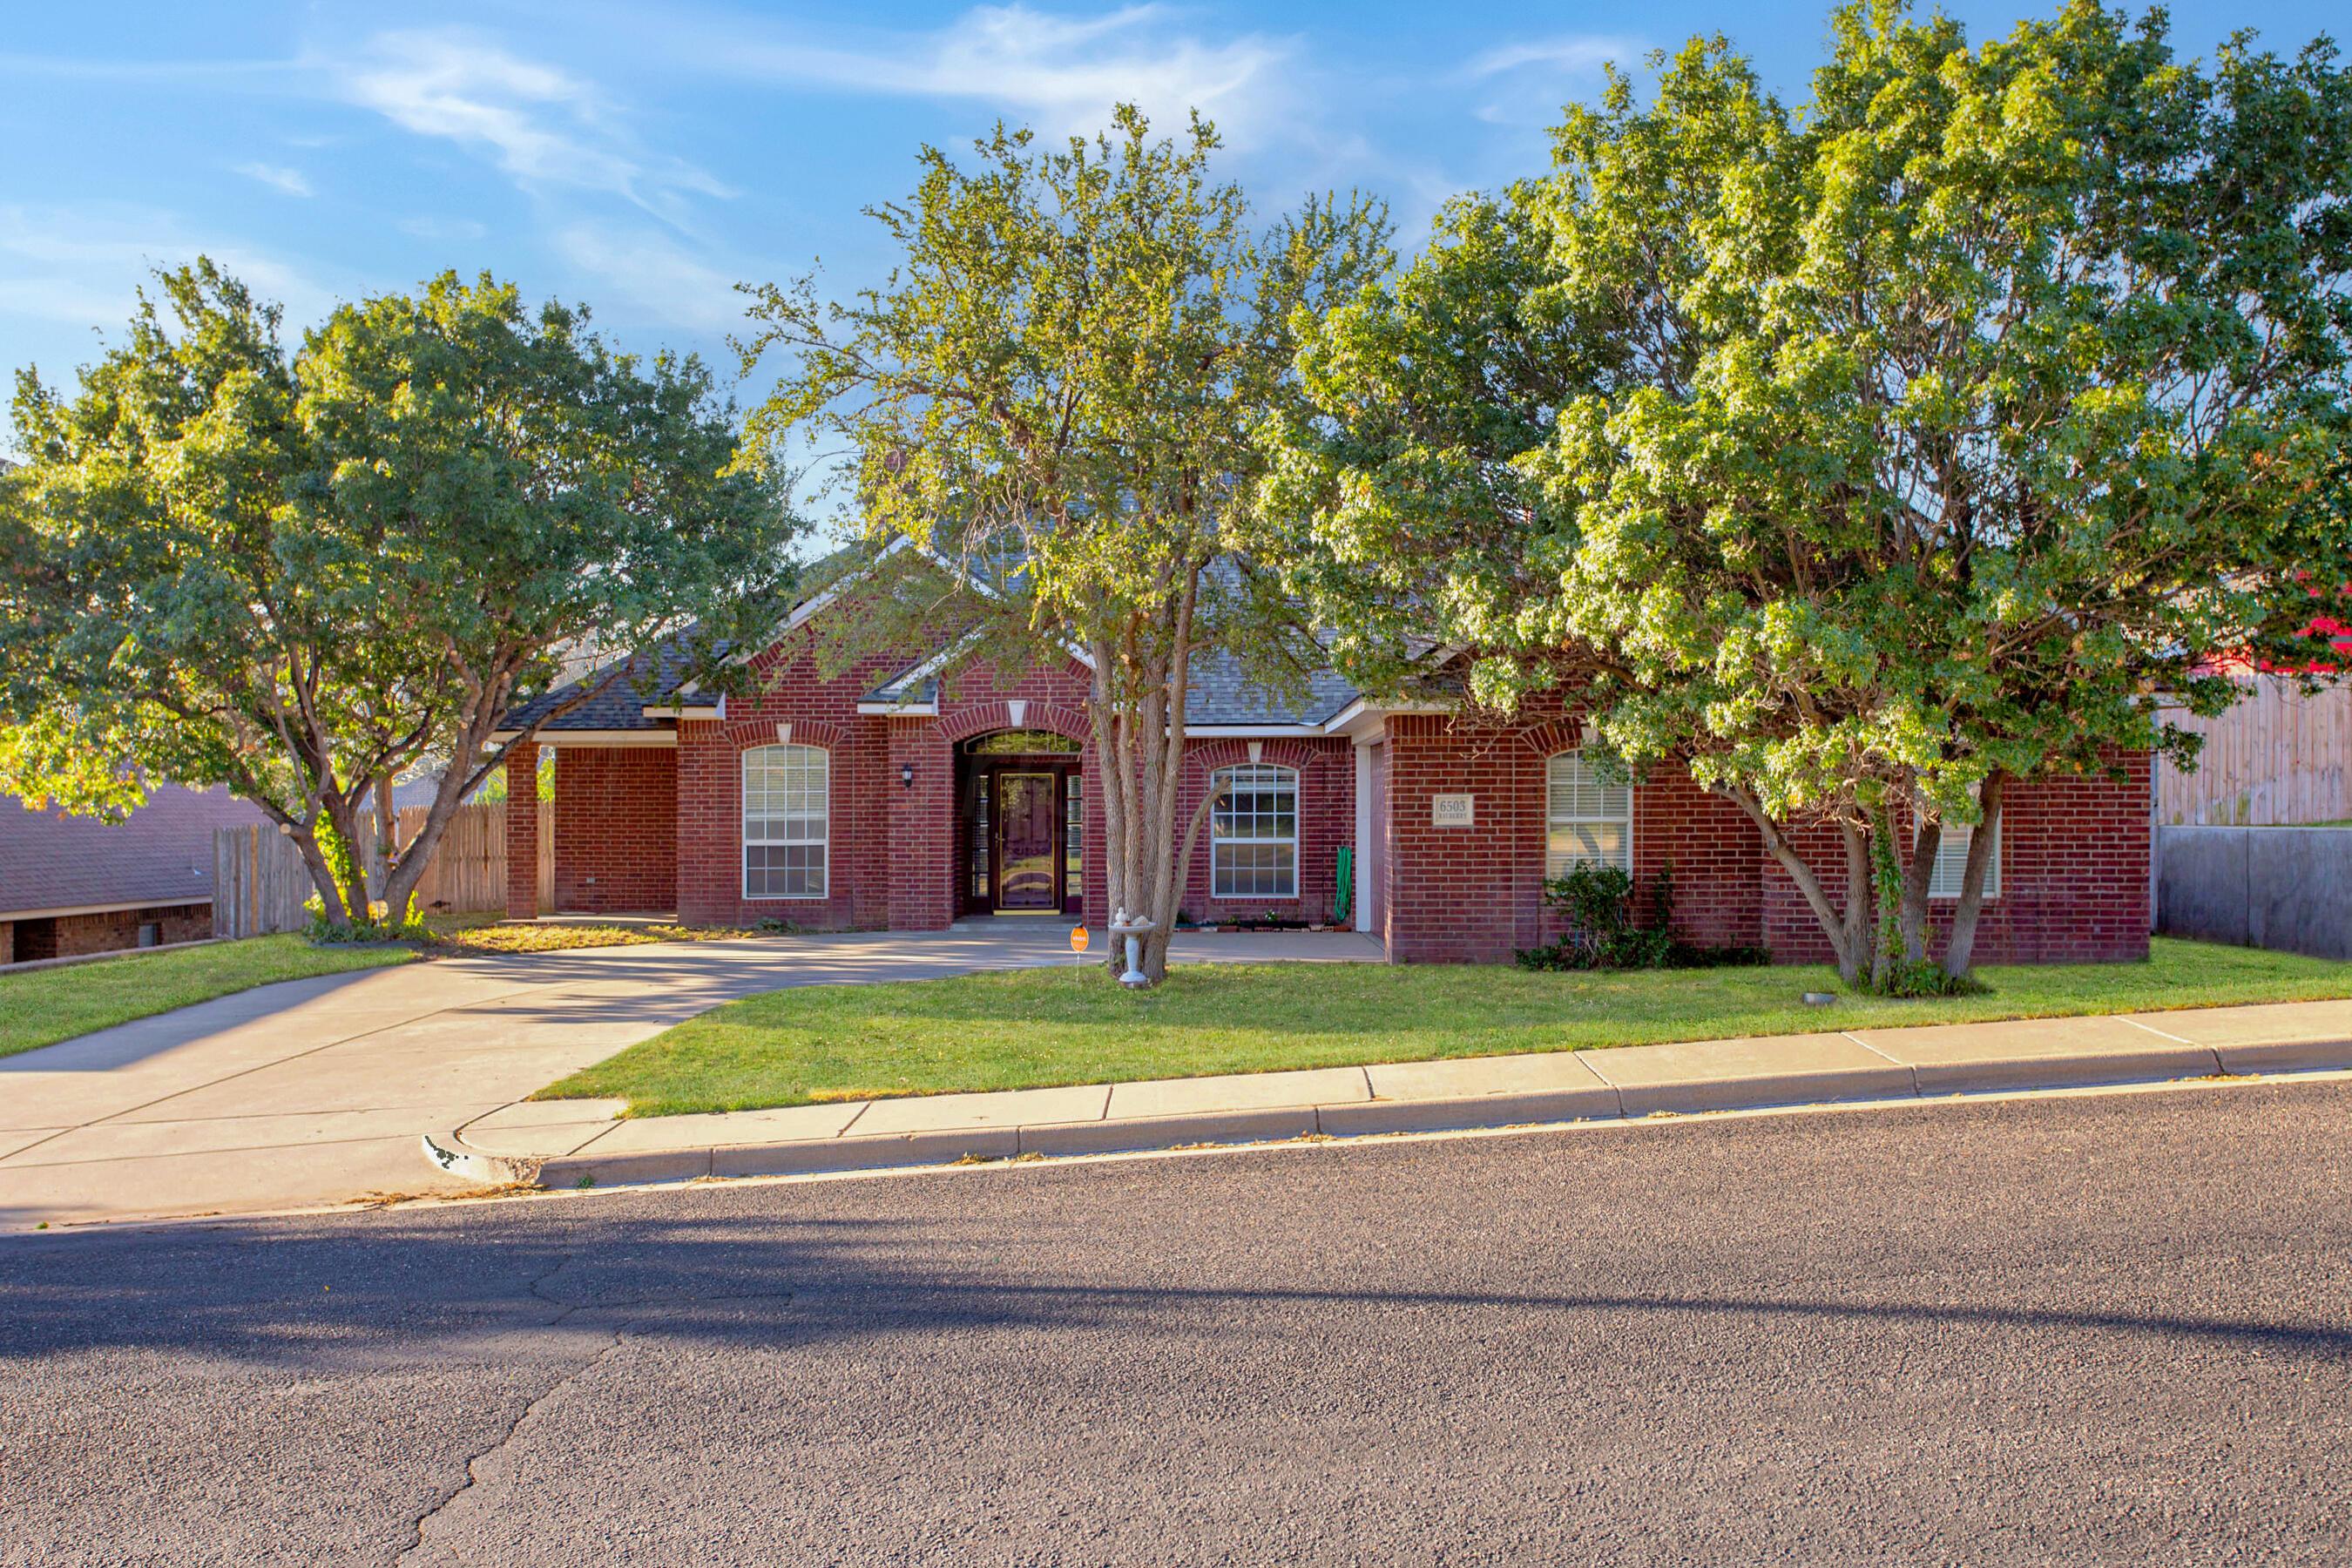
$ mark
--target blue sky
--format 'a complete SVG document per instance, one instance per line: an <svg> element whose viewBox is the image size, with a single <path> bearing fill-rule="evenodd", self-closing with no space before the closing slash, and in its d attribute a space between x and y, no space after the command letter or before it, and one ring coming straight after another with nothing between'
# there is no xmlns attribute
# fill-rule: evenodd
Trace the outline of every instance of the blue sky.
<svg viewBox="0 0 2352 1568"><path fill-rule="evenodd" d="M1058 133L1095 127L1121 98L1171 119L1198 104L1227 132L1227 169L1270 208L1313 188L1360 186L1391 201L1409 247L1444 195L1540 169L1558 105L1593 91L1601 66L1706 30L1728 32L1785 94L1799 100L1824 35L1822 5L1664 1L1645 5L1196 5L1094 8L901 4L744 6L562 4L125 4L11 6L0 58L0 364L63 381L125 317L144 269L206 252L287 306L291 326L314 321L338 300L407 285L443 268L492 268L537 295L588 301L607 335L629 349L698 349L734 374L723 340L737 313L736 280L786 279L822 260L827 291L845 293L888 265L861 205L905 192L918 144L965 141L999 117ZM2196 0L2173 6L2177 47L2202 55L2232 26L2256 26L2273 47L2297 47L2342 14L2321 3L2242 6ZM1955 5L1978 37L2014 23L2014 5Z"/></svg>

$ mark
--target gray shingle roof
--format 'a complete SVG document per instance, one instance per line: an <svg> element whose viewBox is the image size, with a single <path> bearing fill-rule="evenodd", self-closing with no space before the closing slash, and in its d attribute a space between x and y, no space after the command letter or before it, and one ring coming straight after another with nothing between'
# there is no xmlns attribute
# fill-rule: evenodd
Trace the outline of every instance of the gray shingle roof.
<svg viewBox="0 0 2352 1568"><path fill-rule="evenodd" d="M0 920L22 911L141 904L170 904L207 900L212 897L214 830L264 821L259 810L220 789L200 791L163 784L120 825L29 808L15 797L0 795Z"/></svg>
<svg viewBox="0 0 2352 1568"><path fill-rule="evenodd" d="M694 695L686 688L690 660L677 646L666 643L654 651L631 658L624 673L583 702L549 722L545 729L559 731L651 730L660 727L660 721L644 714L644 706ZM610 664L554 689L512 711L502 722L502 728L520 728L572 700L576 693L604 681L614 667Z"/></svg>
<svg viewBox="0 0 2352 1568"><path fill-rule="evenodd" d="M1357 689L1328 668L1313 671L1300 692L1277 694L1246 680L1240 663L1233 655L1222 653L1197 657L1192 665L1192 687L1188 705L1188 722L1197 725L1296 724L1325 722L1360 696Z"/></svg>

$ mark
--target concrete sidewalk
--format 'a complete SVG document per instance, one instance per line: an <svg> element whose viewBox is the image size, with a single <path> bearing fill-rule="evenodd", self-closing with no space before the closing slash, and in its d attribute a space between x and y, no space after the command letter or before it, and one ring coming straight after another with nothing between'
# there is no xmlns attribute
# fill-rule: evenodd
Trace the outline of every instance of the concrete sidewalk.
<svg viewBox="0 0 2352 1568"><path fill-rule="evenodd" d="M439 1170L481 1182L537 1180L549 1187L877 1168L1028 1155L1066 1155L1297 1137L1402 1132L2284 1071L2352 1068L2352 1000L1966 1025L1877 1029L1011 1091L887 1099L739 1112L621 1120L618 1100L518 1101L425 1140L425 1154Z"/></svg>
<svg viewBox="0 0 2352 1568"><path fill-rule="evenodd" d="M0 1060L0 1232L66 1221L284 1209L339 1203L373 1193L455 1190L470 1183L428 1171L417 1158L419 1138L492 1113L550 1083L720 1003L793 985L906 980L1072 962L1066 926L1056 921L1008 922L939 933L840 933L449 959L263 986ZM1348 933L1293 933L1188 937L1179 961L1362 961L1382 957L1377 942Z"/></svg>

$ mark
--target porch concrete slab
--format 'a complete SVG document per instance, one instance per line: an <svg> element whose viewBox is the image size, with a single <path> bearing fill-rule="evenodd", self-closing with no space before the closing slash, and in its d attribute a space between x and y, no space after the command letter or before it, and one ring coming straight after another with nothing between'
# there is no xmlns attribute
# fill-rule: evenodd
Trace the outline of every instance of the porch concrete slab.
<svg viewBox="0 0 2352 1568"><path fill-rule="evenodd" d="M2214 1050L2225 1070L2241 1073L2352 1067L2352 1001L2325 1001L2209 1009L2194 1009L2128 1015L2137 1024Z"/></svg>
<svg viewBox="0 0 2352 1568"><path fill-rule="evenodd" d="M1587 1094L1614 1113L1616 1100L1612 1088L1583 1059L1586 1052L1563 1051L1373 1065L1365 1069L1375 1100L1453 1100L1508 1093Z"/></svg>
<svg viewBox="0 0 2352 1568"><path fill-rule="evenodd" d="M1106 1116L1110 1086L1087 1085L1009 1091L931 1095L875 1100L850 1130L857 1135L941 1131L988 1126L1010 1127L1101 1121Z"/></svg>
<svg viewBox="0 0 2352 1568"><path fill-rule="evenodd" d="M262 1152L407 1135L419 1119L407 1110L366 1110L309 1114L264 1114L180 1121L110 1121L72 1129L0 1158L0 1170L227 1151ZM490 1110L489 1106L453 1104L439 1108L435 1118L453 1124Z"/></svg>
<svg viewBox="0 0 2352 1568"><path fill-rule="evenodd" d="M1276 962L1388 963L1388 953L1378 939L1365 933L1298 931L1181 932L1170 947L1171 963L1249 963ZM1094 952L1103 952L1108 933L1097 932Z"/></svg>
<svg viewBox="0 0 2352 1568"><path fill-rule="evenodd" d="M1639 1116L1662 1111L1691 1112L1754 1105L1874 1098L1915 1093L1913 1070L1840 1033L1817 1033L1621 1047L1590 1052L1591 1068L1619 1089L1625 1116Z"/></svg>
<svg viewBox="0 0 2352 1568"><path fill-rule="evenodd" d="M625 1113L628 1101L618 1099L522 1100L498 1107L458 1130L469 1140L476 1130L516 1129L581 1122L605 1122L619 1119Z"/></svg>
<svg viewBox="0 0 2352 1568"><path fill-rule="evenodd" d="M1350 1067L1253 1074L1228 1075L1118 1084L1112 1089L1107 1116L1110 1119L1153 1117L1355 1102L1370 1100L1371 1092L1363 1068Z"/></svg>
<svg viewBox="0 0 2352 1568"><path fill-rule="evenodd" d="M593 1146L598 1155L713 1148L720 1146L837 1138L870 1107L866 1100L748 1110L626 1119L616 1122Z"/></svg>
<svg viewBox="0 0 2352 1568"><path fill-rule="evenodd" d="M2218 1058L2210 1047L2178 1043L2115 1016L1853 1031L1853 1037L1915 1068L1920 1094L1984 1091L2021 1087L2047 1087L2068 1081L2104 1082L2200 1075L2218 1071Z"/></svg>

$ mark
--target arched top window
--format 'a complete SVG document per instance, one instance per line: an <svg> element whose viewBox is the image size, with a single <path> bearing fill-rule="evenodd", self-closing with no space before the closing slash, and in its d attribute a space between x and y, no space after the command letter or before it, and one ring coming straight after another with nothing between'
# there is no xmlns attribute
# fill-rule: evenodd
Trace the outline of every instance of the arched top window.
<svg viewBox="0 0 2352 1568"><path fill-rule="evenodd" d="M745 899L750 900L823 900L828 893L829 804L829 753L820 747L783 743L747 750L742 756L742 832Z"/></svg>
<svg viewBox="0 0 2352 1568"><path fill-rule="evenodd" d="M1607 774L1577 750L1551 755L1547 764L1547 877L1559 878L1579 863L1612 867L1631 872L1632 786L1629 781Z"/></svg>
<svg viewBox="0 0 2352 1568"><path fill-rule="evenodd" d="M1220 769L1212 777L1212 897L1221 900L1290 900L1297 897L1297 818L1298 776L1295 769L1272 764L1248 763Z"/></svg>

